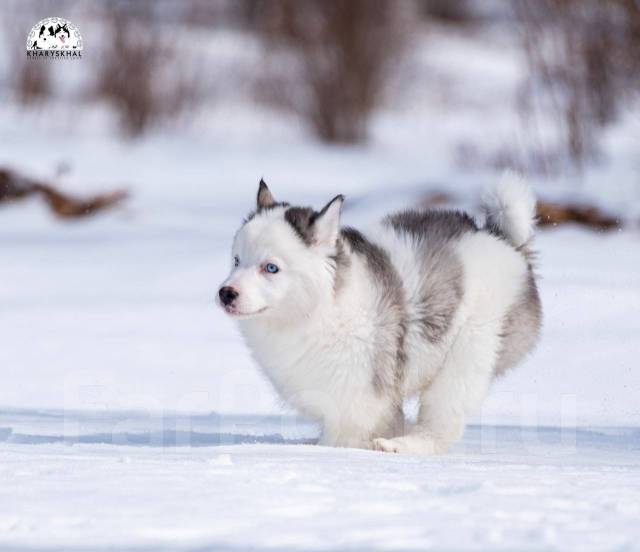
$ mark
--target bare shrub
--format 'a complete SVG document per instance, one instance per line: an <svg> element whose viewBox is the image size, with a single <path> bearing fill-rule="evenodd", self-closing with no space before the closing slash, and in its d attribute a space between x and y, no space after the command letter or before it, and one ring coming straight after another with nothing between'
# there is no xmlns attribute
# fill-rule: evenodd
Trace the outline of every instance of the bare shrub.
<svg viewBox="0 0 640 552"><path fill-rule="evenodd" d="M640 4L634 0L516 0L516 13L523 29L523 45L530 73L521 105L530 110L538 108L551 113L560 123L568 158L578 167L597 154L598 138L602 129L616 120L621 110L640 90Z"/></svg>
<svg viewBox="0 0 640 552"><path fill-rule="evenodd" d="M431 20L439 20L447 23L458 24L470 23L474 18L470 4L468 0L418 0L418 5L420 13L425 17Z"/></svg>
<svg viewBox="0 0 640 552"><path fill-rule="evenodd" d="M51 65L47 60L30 58L26 57L26 38L32 25L41 17L31 2L20 5L10 4L13 9L7 11L3 18L4 26L7 30L4 48L9 54L7 58L8 62L8 83L16 100L25 105L37 103L48 98L52 94Z"/></svg>
<svg viewBox="0 0 640 552"><path fill-rule="evenodd" d="M51 83L49 65L48 63L33 63L35 61L23 55L16 59L12 72L14 80L14 87L17 99L24 104L33 104L45 99L51 94Z"/></svg>
<svg viewBox="0 0 640 552"><path fill-rule="evenodd" d="M463 169L470 170L484 169L488 167L500 172L507 170L513 170L521 174L549 176L556 175L562 172L565 156L552 144L504 144L492 151L485 153L473 143L464 142L457 145L455 151L455 160L457 165Z"/></svg>
<svg viewBox="0 0 640 552"><path fill-rule="evenodd" d="M216 27L243 27L254 28L261 9L261 0L190 0L181 3L183 11L182 20L189 25L211 28ZM170 4L175 5L174 0L170 0Z"/></svg>
<svg viewBox="0 0 640 552"><path fill-rule="evenodd" d="M329 142L355 143L365 140L367 133L367 123L371 113L381 100L387 80L406 43L408 18L404 17L405 11L412 4L386 0L271 0L263 4L263 33L269 53L279 61L271 66L271 80L265 85L271 88L271 95L283 104L299 113L310 125L320 139Z"/></svg>
<svg viewBox="0 0 640 552"><path fill-rule="evenodd" d="M135 3L110 3L105 5L105 19L107 30L106 47L98 71L96 91L98 96L107 100L119 114L121 129L132 137L140 134L153 124L175 116L186 107L194 93L195 83L189 81L184 74L178 57L174 40L163 39L162 25L154 18L152 3L143 0Z"/></svg>

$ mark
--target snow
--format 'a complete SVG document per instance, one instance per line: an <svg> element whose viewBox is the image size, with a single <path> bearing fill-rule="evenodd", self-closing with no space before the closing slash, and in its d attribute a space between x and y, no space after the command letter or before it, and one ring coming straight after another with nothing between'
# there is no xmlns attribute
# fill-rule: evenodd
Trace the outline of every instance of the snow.
<svg viewBox="0 0 640 552"><path fill-rule="evenodd" d="M505 104L520 73L512 42L500 34L460 35L435 31L428 47L417 48L406 70L414 79L374 118L370 145L348 148L321 146L292 118L252 104L243 91L203 109L192 123L161 129L138 141L123 141L111 131L113 115L103 106L68 103L25 112L6 101L0 105L0 164L40 178L51 178L60 162L72 170L58 180L64 188L82 195L122 186L133 194L125 208L79 222L57 222L37 199L0 207L0 550L411 550L635 550L640 536L640 369L640 244L637 226L607 235L573 227L540 231L536 240L545 323L542 342L532 357L498 381L452 454L434 458L401 457L366 451L329 449L313 445L319 429L284 406L253 362L232 322L213 303L214 294L229 269L229 244L241 219L253 205L258 179L264 176L277 198L319 206L338 193L346 194L345 223L364 227L387 211L415 204L426 192L444 189L458 195L460 204L474 208L482 188L500 177L488 169L464 171L451 154L461 142L477 142L490 148L504 141L525 142ZM611 160L589 170L581 188L569 177L531 181L541 196L592 200L633 220L640 212L637 118L630 117L607 133L605 144ZM223 30L211 43L221 45L222 66L232 65L234 47L242 50L243 75L260 54L243 38ZM422 75L425 65L436 71L438 87Z"/></svg>
<svg viewBox="0 0 640 552"><path fill-rule="evenodd" d="M640 432L629 429L571 430L470 427L463 442L446 457L422 458L281 442L315 431L288 418L273 419L257 417L164 419L165 426L195 427L177 447L172 439L161 441L155 433L140 433L145 420L133 417L98 421L79 415L77 419L87 431L93 423L103 432L82 444L63 443L50 434L48 444L38 444L34 435L12 435L0 448L0 549L85 550L420 550L435 549L476 550L634 550L640 536L640 455ZM0 426L10 421L17 430L37 428L40 436L56 428L55 413L0 413ZM221 444L237 442L230 435L272 431L276 425L280 430L259 444ZM138 427L138 439L117 430Z"/></svg>

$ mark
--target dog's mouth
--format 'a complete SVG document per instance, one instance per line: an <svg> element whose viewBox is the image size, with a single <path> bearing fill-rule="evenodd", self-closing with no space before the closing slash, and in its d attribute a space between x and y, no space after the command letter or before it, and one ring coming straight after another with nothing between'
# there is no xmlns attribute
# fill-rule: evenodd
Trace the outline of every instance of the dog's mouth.
<svg viewBox="0 0 640 552"><path fill-rule="evenodd" d="M269 307L264 307L255 311L251 312L244 312L240 311L234 306L229 305L224 307L226 313L232 316L240 318L247 318L251 317L256 316L265 312Z"/></svg>

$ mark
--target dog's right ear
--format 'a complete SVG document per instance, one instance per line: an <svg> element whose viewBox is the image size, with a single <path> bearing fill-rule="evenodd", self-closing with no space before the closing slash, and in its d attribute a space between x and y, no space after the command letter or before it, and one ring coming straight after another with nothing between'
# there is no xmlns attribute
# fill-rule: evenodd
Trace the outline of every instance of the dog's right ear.
<svg viewBox="0 0 640 552"><path fill-rule="evenodd" d="M340 219L341 211L344 200L344 195L338 195L329 202L317 215L313 224L314 230L314 242L318 244L333 246L338 238L340 231Z"/></svg>
<svg viewBox="0 0 640 552"><path fill-rule="evenodd" d="M257 208L259 209L270 208L276 203L266 183L261 178L257 195Z"/></svg>

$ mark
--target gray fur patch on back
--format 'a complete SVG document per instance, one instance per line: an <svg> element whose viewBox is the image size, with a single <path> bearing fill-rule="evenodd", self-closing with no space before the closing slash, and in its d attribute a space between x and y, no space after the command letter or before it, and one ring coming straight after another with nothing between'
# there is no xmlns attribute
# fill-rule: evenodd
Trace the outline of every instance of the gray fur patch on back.
<svg viewBox="0 0 640 552"><path fill-rule="evenodd" d="M463 269L460 261L455 254L452 245L465 233L479 231L473 219L465 213L454 211L417 211L413 210L399 213L387 217L384 222L392 227L398 234L410 237L416 243L416 256L421 265L422 280L419 287L415 292L417 296L407 298L408 303L413 306L411 323L417 324L422 335L431 343L438 343L447 332L463 297Z"/></svg>
<svg viewBox="0 0 640 552"><path fill-rule="evenodd" d="M359 232L352 228L343 228L341 234L341 239L348 244L353 254L362 256L377 285L378 291L378 301L376 307L376 353L374 358L373 387L379 396L391 396L400 404L400 388L406 356L404 349L404 339L406 332L406 313L404 307L404 293L401 280L388 255L383 249L369 241Z"/></svg>
<svg viewBox="0 0 640 552"><path fill-rule="evenodd" d="M502 375L506 370L514 366L519 362L533 349L539 338L542 321L542 309L533 270L530 266L525 288L518 300L509 310L503 322L503 329L501 335L502 344L496 364L495 371L496 376Z"/></svg>
<svg viewBox="0 0 640 552"><path fill-rule="evenodd" d="M458 238L467 232L477 232L478 228L474 220L467 214L463 212L450 210L428 210L424 211L408 210L387 216L383 223L391 225L397 232L409 234L415 239L421 240L427 237L432 241L438 243Z"/></svg>

